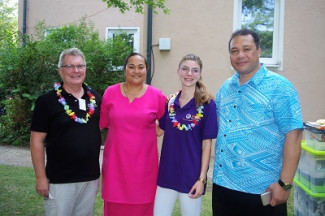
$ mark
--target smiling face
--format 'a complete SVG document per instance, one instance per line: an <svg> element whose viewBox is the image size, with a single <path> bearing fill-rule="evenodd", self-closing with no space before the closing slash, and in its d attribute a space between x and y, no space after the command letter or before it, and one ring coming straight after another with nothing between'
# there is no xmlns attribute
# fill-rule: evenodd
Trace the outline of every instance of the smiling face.
<svg viewBox="0 0 325 216"><path fill-rule="evenodd" d="M138 55L132 55L128 60L125 67L126 82L129 84L134 85L141 85L145 82L146 76L147 68L145 60L142 56Z"/></svg>
<svg viewBox="0 0 325 216"><path fill-rule="evenodd" d="M256 47L256 45L252 36L250 35L240 35L233 38L230 43L230 57L231 63L234 69L238 72L240 76L243 76L247 78L250 78L259 70L260 66L259 58L261 53L261 49Z"/></svg>
<svg viewBox="0 0 325 216"><path fill-rule="evenodd" d="M84 81L86 74L86 68L81 66L85 65L84 59L81 56L77 55L78 56L72 55L66 55L64 58L62 65L58 70L62 80L65 85L72 86L81 86ZM70 68L66 66L71 65L73 66Z"/></svg>
<svg viewBox="0 0 325 216"><path fill-rule="evenodd" d="M199 64L195 61L191 60L186 60L181 63L179 68L177 71L178 75L180 78L182 85L188 87L194 86L195 88L195 85L200 78L201 69Z"/></svg>

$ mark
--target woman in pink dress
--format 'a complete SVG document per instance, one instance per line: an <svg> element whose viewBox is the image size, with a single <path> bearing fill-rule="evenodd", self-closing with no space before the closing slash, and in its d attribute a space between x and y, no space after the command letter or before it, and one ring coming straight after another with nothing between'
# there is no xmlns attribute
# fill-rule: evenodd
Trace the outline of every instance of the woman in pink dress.
<svg viewBox="0 0 325 216"><path fill-rule="evenodd" d="M132 53L126 60L124 67L126 82L110 86L106 90L103 96L100 114L100 129L108 128L108 132L104 149L102 171L102 197L104 201L104 215L115 216L127 216L131 215L136 216L152 216L156 187L158 168L158 155L156 129L156 120L161 118L164 113L166 98L160 90L156 89L149 85L145 84L147 65L146 59L140 53Z"/></svg>

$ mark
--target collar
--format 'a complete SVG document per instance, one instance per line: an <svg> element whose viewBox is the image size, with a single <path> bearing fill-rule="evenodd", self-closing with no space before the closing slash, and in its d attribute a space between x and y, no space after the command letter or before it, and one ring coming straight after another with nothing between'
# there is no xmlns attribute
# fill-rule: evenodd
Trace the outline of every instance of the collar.
<svg viewBox="0 0 325 216"><path fill-rule="evenodd" d="M266 75L268 71L264 64L262 62L260 68L252 78L242 85L244 85L249 84L255 86L257 86L262 80ZM236 85L238 87L240 86L239 77L239 75L237 71L236 73L231 79L231 83L232 85Z"/></svg>
<svg viewBox="0 0 325 216"><path fill-rule="evenodd" d="M195 102L194 97L183 107L181 108L184 109L188 109L194 105L195 107ZM179 98L181 94L182 90L181 92L180 90L176 97L174 102L174 106L178 106L176 107L180 108Z"/></svg>
<svg viewBox="0 0 325 216"><path fill-rule="evenodd" d="M84 93L82 97L82 98L86 96L88 91L90 91L90 89L84 82L82 85L83 90L84 88ZM61 88L62 90L61 95L63 96L70 95L70 93L66 92L66 91L63 87L63 80L61 83Z"/></svg>

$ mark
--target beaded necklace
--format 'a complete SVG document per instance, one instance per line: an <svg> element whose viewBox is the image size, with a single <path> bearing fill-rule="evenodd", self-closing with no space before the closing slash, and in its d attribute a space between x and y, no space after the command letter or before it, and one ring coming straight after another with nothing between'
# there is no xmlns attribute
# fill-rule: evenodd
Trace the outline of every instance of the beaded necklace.
<svg viewBox="0 0 325 216"><path fill-rule="evenodd" d="M169 116L173 125L173 127L175 127L180 130L183 130L188 131L193 129L199 122L203 116L203 111L204 107L205 106L201 105L197 108L197 112L195 116L190 121L190 123L185 124L181 124L176 118L176 114L174 108L174 103L177 96L177 94L173 94L169 101L169 106L168 108L169 112Z"/></svg>
<svg viewBox="0 0 325 216"><path fill-rule="evenodd" d="M81 124L85 124L89 121L90 117L94 114L95 110L96 103L95 96L89 91L87 91L87 94L89 98L89 102L90 101L88 105L89 109L85 117L85 119L83 118L79 118L70 108L65 99L61 94L62 90L60 87L61 87L61 83L55 83L54 86L54 88L59 99L58 100L59 103L63 105L64 109L69 117L76 122Z"/></svg>

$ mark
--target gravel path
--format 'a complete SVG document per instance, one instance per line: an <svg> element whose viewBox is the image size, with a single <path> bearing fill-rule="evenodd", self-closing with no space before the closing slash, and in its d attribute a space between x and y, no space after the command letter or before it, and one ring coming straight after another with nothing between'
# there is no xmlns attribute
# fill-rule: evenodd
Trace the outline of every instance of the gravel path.
<svg viewBox="0 0 325 216"><path fill-rule="evenodd" d="M28 148L19 147L9 146L0 145L0 164L7 165L17 166L32 167L31 155L30 154L30 149ZM210 181L212 177L213 167L214 157L212 157L210 161L210 168L208 172L208 178ZM101 162L102 160L102 153L103 151L101 149L100 160Z"/></svg>
<svg viewBox="0 0 325 216"><path fill-rule="evenodd" d="M8 146L0 145L0 164L8 165L19 166L32 167L31 157L29 148L16 147L12 146Z"/></svg>
<svg viewBox="0 0 325 216"><path fill-rule="evenodd" d="M30 167L34 166L32 164L30 149L25 147L18 147L10 146L0 145L0 164L6 165L19 166ZM100 163L102 160L102 151L101 149L100 156Z"/></svg>

